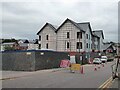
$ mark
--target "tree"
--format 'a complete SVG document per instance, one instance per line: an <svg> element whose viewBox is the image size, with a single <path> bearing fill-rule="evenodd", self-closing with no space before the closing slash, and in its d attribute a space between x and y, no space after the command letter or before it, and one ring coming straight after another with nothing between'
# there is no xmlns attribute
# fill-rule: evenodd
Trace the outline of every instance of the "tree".
<svg viewBox="0 0 120 90"><path fill-rule="evenodd" d="M2 43L11 42L17 42L17 40L16 40L12 38L13 39L4 39L3 38Z"/></svg>
<svg viewBox="0 0 120 90"><path fill-rule="evenodd" d="M9 50L7 51L11 50L15 50L15 48L13 47L7 46L3 48L5 49L3 50Z"/></svg>

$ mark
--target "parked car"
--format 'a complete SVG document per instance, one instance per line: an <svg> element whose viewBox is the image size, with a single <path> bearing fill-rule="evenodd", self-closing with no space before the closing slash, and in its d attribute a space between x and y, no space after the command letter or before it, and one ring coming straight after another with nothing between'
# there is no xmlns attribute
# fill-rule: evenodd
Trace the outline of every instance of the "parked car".
<svg viewBox="0 0 120 90"><path fill-rule="evenodd" d="M103 62L99 59L101 58L94 58L93 63L94 64L101 64Z"/></svg>
<svg viewBox="0 0 120 90"><path fill-rule="evenodd" d="M106 63L108 58L106 57L108 56L101 56L101 59L102 63Z"/></svg>

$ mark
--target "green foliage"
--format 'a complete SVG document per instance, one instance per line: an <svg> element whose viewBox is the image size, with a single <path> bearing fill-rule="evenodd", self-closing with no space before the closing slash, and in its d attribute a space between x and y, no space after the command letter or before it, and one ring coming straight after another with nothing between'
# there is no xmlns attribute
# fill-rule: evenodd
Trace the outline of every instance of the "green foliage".
<svg viewBox="0 0 120 90"><path fill-rule="evenodd" d="M12 39L5 39L1 41L3 42L1 43L12 42L16 42L18 40Z"/></svg>
<svg viewBox="0 0 120 90"><path fill-rule="evenodd" d="M4 47L5 50L15 50L15 48L8 46Z"/></svg>
<svg viewBox="0 0 120 90"><path fill-rule="evenodd" d="M107 61L113 61L115 59L113 58L108 58Z"/></svg>

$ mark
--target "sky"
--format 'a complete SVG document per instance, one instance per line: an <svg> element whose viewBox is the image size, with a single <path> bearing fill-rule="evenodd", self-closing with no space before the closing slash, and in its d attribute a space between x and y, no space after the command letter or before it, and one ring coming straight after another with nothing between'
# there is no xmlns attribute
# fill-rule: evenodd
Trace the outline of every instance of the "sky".
<svg viewBox="0 0 120 90"><path fill-rule="evenodd" d="M76 22L90 22L93 31L94 30L103 30L105 38L104 42L105 41L110 41L117 42L118 40L118 3L119 2L115 1L114 2L110 0L105 2L104 1L100 2L92 0L93 1L87 0L43 0L38 0L40 1L32 0L21 1L17 2L13 1L9 2L1 2L0 4L1 8L0 11L1 11L0 15L1 17L0 18L2 22L0 22L0 25L2 25L2 31L0 31L2 33L1 38L7 38L26 39L36 39L38 38L37 33L43 25L47 22L57 26L59 26L63 23L66 18L68 18Z"/></svg>

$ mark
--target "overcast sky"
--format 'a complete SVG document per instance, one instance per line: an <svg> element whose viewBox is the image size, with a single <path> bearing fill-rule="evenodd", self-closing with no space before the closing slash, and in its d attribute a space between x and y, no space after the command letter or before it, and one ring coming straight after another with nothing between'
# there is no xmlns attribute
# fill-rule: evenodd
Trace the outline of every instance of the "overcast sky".
<svg viewBox="0 0 120 90"><path fill-rule="evenodd" d="M80 0L65 0L53 1L43 0L45 1L37 2L2 2L2 37L5 38L27 39L34 39L38 38L36 34L43 25L47 22L51 23L51 24L59 26L66 18L68 18L76 22L90 22L93 30L97 30L102 29L104 33L105 37L105 41L117 41L118 37L118 2L88 2L90 1L83 2Z"/></svg>

